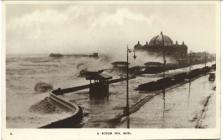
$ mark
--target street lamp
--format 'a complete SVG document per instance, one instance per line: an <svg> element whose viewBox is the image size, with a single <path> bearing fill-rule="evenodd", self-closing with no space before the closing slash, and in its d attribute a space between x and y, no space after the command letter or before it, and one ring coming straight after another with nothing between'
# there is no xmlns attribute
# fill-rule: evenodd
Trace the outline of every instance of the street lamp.
<svg viewBox="0 0 223 140"><path fill-rule="evenodd" d="M135 47L133 51L134 52L134 56L133 57L135 61L136 58L135 51Z"/></svg>
<svg viewBox="0 0 223 140"><path fill-rule="evenodd" d="M190 51L189 56L189 74L190 74L192 67L192 51ZM188 96L188 100L187 104L189 105L190 97L191 83L191 78L190 75L188 81L189 79L189 85Z"/></svg>
<svg viewBox="0 0 223 140"><path fill-rule="evenodd" d="M165 41L164 43L164 37L162 31L161 33L162 40L163 54L163 78L165 78L165 70L166 62L165 49L165 45L164 47L165 43L164 45ZM165 86L163 89L163 108L164 108L163 112L163 116L164 118L165 104Z"/></svg>
<svg viewBox="0 0 223 140"><path fill-rule="evenodd" d="M205 50L204 55L204 60L205 66L206 68L207 58L207 54Z"/></svg>
<svg viewBox="0 0 223 140"><path fill-rule="evenodd" d="M129 53L133 52L132 51L132 50L128 48L128 44L127 46L127 60L126 75L126 80L127 84L126 89L126 108L127 122L127 128L130 128L129 117L130 113L129 115L129 82L128 84L129 78ZM136 59L135 50L136 49L133 50L134 54L133 58Z"/></svg>

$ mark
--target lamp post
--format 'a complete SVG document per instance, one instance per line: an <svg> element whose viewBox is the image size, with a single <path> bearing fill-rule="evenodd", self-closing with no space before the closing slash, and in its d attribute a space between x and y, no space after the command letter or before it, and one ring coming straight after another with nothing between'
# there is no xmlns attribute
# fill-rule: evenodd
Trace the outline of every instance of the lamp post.
<svg viewBox="0 0 223 140"><path fill-rule="evenodd" d="M189 58L189 72L191 72L192 66L192 57L191 59L192 55L192 51L190 51Z"/></svg>
<svg viewBox="0 0 223 140"><path fill-rule="evenodd" d="M189 56L189 74L190 74L192 67L192 60L191 55L192 57L192 51L190 51ZM191 83L191 77L189 77L188 81L189 79L189 84L188 97L188 103L187 103L189 106L190 97Z"/></svg>
<svg viewBox="0 0 223 140"><path fill-rule="evenodd" d="M134 51L134 56L133 57L135 61L136 58L135 49L134 47L133 53Z"/></svg>
<svg viewBox="0 0 223 140"><path fill-rule="evenodd" d="M165 48L164 44L165 46L164 42L165 44L164 39L164 37L162 31L161 34L162 40L163 54L163 78L165 78L165 69L166 61L165 50L164 46Z"/></svg>
<svg viewBox="0 0 223 140"><path fill-rule="evenodd" d="M205 64L205 68L206 66L207 60L207 56L206 52L204 52L205 58L204 57Z"/></svg>
<svg viewBox="0 0 223 140"><path fill-rule="evenodd" d="M130 121L129 114L130 116L129 109L129 82L128 84L129 80L129 53L131 53L131 51L128 47L128 44L127 46L127 59L126 74L126 84L127 82L126 91L126 108L127 122L127 128L130 128ZM133 58L136 59L135 50L136 49L133 50L134 54Z"/></svg>
<svg viewBox="0 0 223 140"><path fill-rule="evenodd" d="M164 46L165 48L164 44L165 46L164 42L165 44L164 39L164 37L162 31L161 34L162 40L163 54L163 78L165 78L165 71L166 61L165 50ZM163 89L163 106L164 110L163 112L163 116L164 118L165 104L165 86Z"/></svg>
<svg viewBox="0 0 223 140"><path fill-rule="evenodd" d="M129 51L128 44L127 46L127 60L126 73L127 73L126 76L126 80L127 84L126 89L126 107L127 121L127 128L129 128L129 98L128 83L128 74L129 70L128 72L129 66L129 61L128 63L129 59L128 61L129 57L128 59L129 55L128 57Z"/></svg>

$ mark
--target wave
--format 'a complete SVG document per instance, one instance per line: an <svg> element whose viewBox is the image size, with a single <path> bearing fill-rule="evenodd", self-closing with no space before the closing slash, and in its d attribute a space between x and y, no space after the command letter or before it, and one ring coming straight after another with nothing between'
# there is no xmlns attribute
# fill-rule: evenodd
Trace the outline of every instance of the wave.
<svg viewBox="0 0 223 140"><path fill-rule="evenodd" d="M67 110L61 108L54 104L54 102L48 97L45 98L39 102L31 106L29 110L30 112L34 112L42 114L57 113L67 112Z"/></svg>

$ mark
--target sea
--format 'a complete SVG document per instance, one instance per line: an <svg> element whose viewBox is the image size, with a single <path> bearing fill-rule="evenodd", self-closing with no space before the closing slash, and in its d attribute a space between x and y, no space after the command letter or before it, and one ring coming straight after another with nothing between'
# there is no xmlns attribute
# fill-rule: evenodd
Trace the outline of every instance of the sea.
<svg viewBox="0 0 223 140"><path fill-rule="evenodd" d="M90 71L105 69L104 73L111 75L114 79L119 78L122 72L112 71L112 63L117 59L107 55L103 55L98 58L86 57L65 56L60 58L49 57L48 55L7 55L6 60L6 124L7 128L37 128L70 115L71 112L59 108L51 107L53 104L46 103L49 96L50 90L45 92L40 92L35 90L36 84L43 82L49 84L55 89L59 88L63 89L90 83L85 78L80 76L80 71L83 70L92 70ZM113 125L107 123L108 120L113 118L122 111L126 104L126 81L111 84L109 88L110 92L109 100L101 102L102 101L93 101L89 99L88 89L73 93L66 94L63 97L83 107L84 113L84 118L82 123L82 127L87 128L121 127L125 127L125 123L121 124ZM152 112L159 116L162 109L153 109L161 106L162 102L161 95L156 96L132 116L133 120L133 126L138 128L143 127L152 127L156 128L165 127L183 127L181 128L190 127L194 127L194 125L188 125L189 119L182 124L174 125L174 121L178 116L177 115L180 111L185 110L185 105L181 108L176 105L183 100L177 100L181 97L180 94L186 95L185 91L188 89L188 85L183 88L171 91L171 96L166 96L174 103L169 102L169 108L174 107L178 109L178 111L172 111L176 118L171 117L171 121L167 116L166 120L170 125L162 125L162 119L155 123L157 118L155 114L151 115ZM145 74L129 81L130 106L149 94L145 92L143 93L134 90L138 85L147 82L156 80L161 78L162 74ZM197 102L202 105L202 101L205 100L206 96L202 96L202 94L198 94L191 98L201 98L201 100L196 100L192 101L197 114L203 107L195 108ZM214 93L211 89L215 84L209 84L207 78L200 81L208 85L204 87L210 87L206 95ZM186 67L181 69L168 71L167 75L188 71L190 69ZM198 81L196 86L192 85L193 88L198 87L204 90ZM215 115L211 115L209 122L215 120ZM194 68L203 67L205 64L202 64L191 67ZM212 127L215 125L212 124L205 127ZM189 112L193 120L193 113ZM145 118L141 116L149 113ZM215 103L215 97L211 102ZM141 60L145 62L149 59ZM208 63L209 66L214 63ZM153 105L148 105L149 103L153 103ZM134 60L130 61L134 64ZM146 123L139 123L141 122L148 122Z"/></svg>

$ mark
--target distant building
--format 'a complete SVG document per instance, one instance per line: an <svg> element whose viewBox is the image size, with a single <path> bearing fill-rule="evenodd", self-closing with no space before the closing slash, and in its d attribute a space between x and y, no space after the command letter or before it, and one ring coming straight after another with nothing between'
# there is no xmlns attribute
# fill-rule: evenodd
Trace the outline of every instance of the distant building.
<svg viewBox="0 0 223 140"><path fill-rule="evenodd" d="M112 64L114 68L126 68L127 67L127 63L128 65L130 64L125 61L115 61L117 62L113 62Z"/></svg>
<svg viewBox="0 0 223 140"><path fill-rule="evenodd" d="M146 51L150 53L154 53L158 55L163 55L165 52L165 56L167 56L173 58L179 62L180 63L186 63L187 61L187 51L188 49L185 43L183 41L182 44L178 44L177 40L176 43L173 43L172 39L168 36L167 35L163 35L163 40L162 37L162 32L158 35L153 37L149 42L149 44L147 41L145 45L141 45L139 41L138 42L134 47L135 50L138 51Z"/></svg>
<svg viewBox="0 0 223 140"><path fill-rule="evenodd" d="M205 63L205 60L207 62L211 61L215 61L216 58L214 54L212 54L205 52L192 52L191 55L191 60L192 62L190 63L194 64Z"/></svg>

